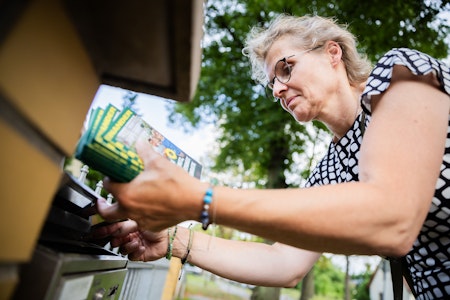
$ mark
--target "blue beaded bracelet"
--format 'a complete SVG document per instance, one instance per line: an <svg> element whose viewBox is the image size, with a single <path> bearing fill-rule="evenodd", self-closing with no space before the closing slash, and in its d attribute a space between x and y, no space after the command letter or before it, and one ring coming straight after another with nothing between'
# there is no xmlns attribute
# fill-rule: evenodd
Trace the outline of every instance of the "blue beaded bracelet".
<svg viewBox="0 0 450 300"><path fill-rule="evenodd" d="M204 196L203 199L203 208L201 213L200 218L202 225L202 229L205 230L207 229L210 223L209 208L213 200L213 191L212 187L209 187L206 191Z"/></svg>

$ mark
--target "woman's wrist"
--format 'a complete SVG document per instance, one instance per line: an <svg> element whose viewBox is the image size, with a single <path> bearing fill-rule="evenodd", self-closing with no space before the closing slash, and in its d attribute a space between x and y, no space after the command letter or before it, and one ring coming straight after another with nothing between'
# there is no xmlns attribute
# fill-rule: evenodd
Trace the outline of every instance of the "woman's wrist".
<svg viewBox="0 0 450 300"><path fill-rule="evenodd" d="M178 228L178 226L174 226L167 229L168 246L167 247L166 256L165 254L166 259L170 260L172 258L173 252L173 244L177 234Z"/></svg>
<svg viewBox="0 0 450 300"><path fill-rule="evenodd" d="M190 229L183 227L179 226L178 229L177 234L173 242L172 255L174 257L180 258L180 259L184 258L185 254L186 254L189 243L189 233Z"/></svg>
<svg viewBox="0 0 450 300"><path fill-rule="evenodd" d="M206 190L210 185L207 183L197 181L193 181L190 183L185 185L188 189L180 189L174 196L177 200L173 200L173 204L177 206L177 213L173 216L178 218L176 221L180 222L189 220L193 220L200 221L200 217L201 211L203 207L203 199Z"/></svg>

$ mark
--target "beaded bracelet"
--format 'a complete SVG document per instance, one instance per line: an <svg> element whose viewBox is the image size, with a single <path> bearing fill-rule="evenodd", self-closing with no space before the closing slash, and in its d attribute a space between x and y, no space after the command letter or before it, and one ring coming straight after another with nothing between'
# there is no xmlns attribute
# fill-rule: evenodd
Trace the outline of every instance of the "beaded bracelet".
<svg viewBox="0 0 450 300"><path fill-rule="evenodd" d="M181 264L184 265L188 260L188 259L191 249L193 243L193 239L194 235L193 231L189 226L189 237L187 249L185 256L181 259Z"/></svg>
<svg viewBox="0 0 450 300"><path fill-rule="evenodd" d="M200 218L202 225L202 229L206 231L210 223L209 210L210 204L212 203L213 199L213 191L212 187L209 187L206 191L204 196L203 199L203 208L201 213Z"/></svg>
<svg viewBox="0 0 450 300"><path fill-rule="evenodd" d="M174 235L170 235L171 229L172 228L168 228L168 238L169 240L168 247L166 255L166 259L170 260L172 258L173 242L175 238L177 231L177 226L175 226L173 234Z"/></svg>

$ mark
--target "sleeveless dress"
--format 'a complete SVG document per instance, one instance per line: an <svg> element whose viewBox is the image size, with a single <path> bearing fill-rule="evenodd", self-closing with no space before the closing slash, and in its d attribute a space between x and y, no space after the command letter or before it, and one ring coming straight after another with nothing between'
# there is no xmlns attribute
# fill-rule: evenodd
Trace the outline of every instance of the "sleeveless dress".
<svg viewBox="0 0 450 300"><path fill-rule="evenodd" d="M306 182L305 187L339 183L353 181L358 181L358 163L360 146L362 141L362 127L367 126L370 121L371 108L370 103L371 96L379 94L386 90L389 86L394 64L408 67L413 74L424 75L433 72L440 82L441 90L450 95L450 74L449 67L437 60L421 52L405 48L398 48L387 52L378 62L371 74L361 99L361 103L364 111L368 115L360 114L344 137L335 143L331 142L327 152L315 168ZM412 248L406 256L407 267L414 283L414 291L417 299L450 299L450 116L449 118L446 146L442 161L440 174L436 184L435 192L429 212L421 230Z"/></svg>

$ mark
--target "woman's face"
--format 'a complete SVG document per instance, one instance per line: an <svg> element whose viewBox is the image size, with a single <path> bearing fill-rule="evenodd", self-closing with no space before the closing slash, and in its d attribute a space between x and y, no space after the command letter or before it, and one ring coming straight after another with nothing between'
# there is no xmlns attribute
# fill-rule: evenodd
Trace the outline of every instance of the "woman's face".
<svg viewBox="0 0 450 300"><path fill-rule="evenodd" d="M292 37L286 36L280 38L273 44L268 53L265 60L265 69L269 79L273 84L273 96L280 99L281 106L295 118L298 122L307 122L316 119L320 120L330 98L337 89L337 85L334 76L333 68L326 50L327 45L313 50L300 48L293 46ZM286 69L286 64L290 66L290 77L288 81L284 83L280 82L275 76L279 76L281 81L285 81L281 75L289 73ZM277 66L277 70L275 75L275 66Z"/></svg>

